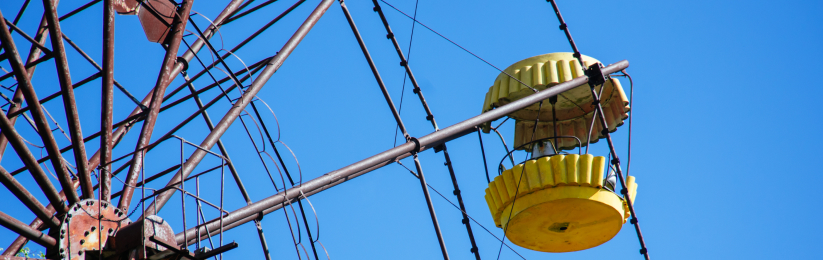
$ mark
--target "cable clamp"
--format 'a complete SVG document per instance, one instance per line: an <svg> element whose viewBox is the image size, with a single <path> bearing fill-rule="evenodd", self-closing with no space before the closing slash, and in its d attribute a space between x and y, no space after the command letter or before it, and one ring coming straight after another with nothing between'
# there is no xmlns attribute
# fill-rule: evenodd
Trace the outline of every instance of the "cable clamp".
<svg viewBox="0 0 823 260"><path fill-rule="evenodd" d="M419 142L417 138L413 137L408 137L409 141L414 142L415 146L413 150L411 152L413 155L419 153L421 148L420 142Z"/></svg>
<svg viewBox="0 0 823 260"><path fill-rule="evenodd" d="M427 121L432 121L433 119L433 115L427 115L426 117Z"/></svg>
<svg viewBox="0 0 823 260"><path fill-rule="evenodd" d="M620 160L619 159L615 157L615 158L612 159L611 162L613 165L616 165L620 163Z"/></svg>
<svg viewBox="0 0 823 260"><path fill-rule="evenodd" d="M459 190L455 190L454 189L453 194L457 196L461 194L461 191Z"/></svg>
<svg viewBox="0 0 823 260"><path fill-rule="evenodd" d="M400 62L400 66L406 66L407 62L404 60Z"/></svg>
<svg viewBox="0 0 823 260"><path fill-rule="evenodd" d="M182 72L183 71L187 71L188 67L189 67L188 62L187 60L182 57L177 57L176 61L183 64Z"/></svg>
<svg viewBox="0 0 823 260"><path fill-rule="evenodd" d="M415 94L419 94L420 92L420 88L416 87L413 89L413 93Z"/></svg>
<svg viewBox="0 0 823 260"><path fill-rule="evenodd" d="M586 69L585 74L589 79L589 85L592 87L596 85L601 85L605 83L606 79L604 74L603 73L602 68L602 64L600 63L595 63Z"/></svg>
<svg viewBox="0 0 823 260"><path fill-rule="evenodd" d="M567 28L567 24L566 23L562 23L559 27L560 30L565 30Z"/></svg>
<svg viewBox="0 0 823 260"><path fill-rule="evenodd" d="M641 250L640 248L640 254L644 254L644 256L647 252L647 249L646 248L642 248Z"/></svg>
<svg viewBox="0 0 823 260"><path fill-rule="evenodd" d="M637 218L632 218L630 221L631 224L637 224L638 222Z"/></svg>
<svg viewBox="0 0 823 260"><path fill-rule="evenodd" d="M392 33L388 33L386 36L387 39L390 39L394 37L394 34Z"/></svg>
<svg viewBox="0 0 823 260"><path fill-rule="evenodd" d="M374 12L377 12L381 10L382 9L378 6L375 6L373 9Z"/></svg>
<svg viewBox="0 0 823 260"><path fill-rule="evenodd" d="M461 222L463 223L461 224L468 224L469 222L469 220L465 218L463 218Z"/></svg>

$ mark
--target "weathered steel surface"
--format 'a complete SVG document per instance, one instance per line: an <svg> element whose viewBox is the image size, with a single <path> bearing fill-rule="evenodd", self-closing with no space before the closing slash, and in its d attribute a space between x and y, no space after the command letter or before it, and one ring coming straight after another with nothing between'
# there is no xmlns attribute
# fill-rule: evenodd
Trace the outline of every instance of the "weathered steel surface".
<svg viewBox="0 0 823 260"><path fill-rule="evenodd" d="M3 130L2 132L12 145L39 185L51 203L54 204L58 212L65 212L66 208L53 185L30 151L5 115L0 115L0 126ZM23 65L16 47L3 17L2 12L0 12L0 40L13 70L18 81L18 88L23 90L23 94L31 105L39 102L36 98L28 76L27 71ZM36 114L38 119L38 128L43 129L49 129L48 125L40 126L45 123L43 116L42 110L39 106L35 106L32 110L32 114ZM65 172L62 166L63 161L59 151L55 154L49 149L50 158L61 158L58 160L52 160L57 162L55 165ZM50 131L40 131L45 143L49 140L54 141ZM47 148L51 146L46 144Z"/></svg>
<svg viewBox="0 0 823 260"><path fill-rule="evenodd" d="M101 132L99 153L102 162L109 162L112 158L112 149L113 143L112 139L113 105L113 91L114 79L113 75L114 57L114 7L112 3L116 0L105 0L104 4L103 31L103 66L101 70L102 76L101 99ZM107 163L101 167L102 176L111 176L111 165ZM87 175L89 172L80 172ZM90 191L93 188L88 187ZM84 187L84 194L86 191Z"/></svg>
<svg viewBox="0 0 823 260"><path fill-rule="evenodd" d="M162 0L148 0L143 2L142 7L137 9L137 14L147 39L152 42L164 43L172 28L172 22L175 16L175 6L170 1ZM189 16L187 12L185 16Z"/></svg>
<svg viewBox="0 0 823 260"><path fill-rule="evenodd" d="M32 228L24 223L0 211L0 225L1 225L45 247L50 247L54 246L57 242L54 238L43 233L36 229Z"/></svg>
<svg viewBox="0 0 823 260"><path fill-rule="evenodd" d="M66 50L62 38L62 32L54 0L43 0L44 12L49 27L52 47L60 87L63 93L62 97L72 143L74 147L73 151L78 172L87 172L87 159L79 117L77 110L68 63L66 55ZM60 154L59 148L51 135L47 135L53 140L44 141L50 154L52 153L52 163L70 204L76 203L79 199L78 195L71 187L71 177L65 167ZM32 109L33 115L37 117L36 113L39 108L39 101L31 90L34 101L29 101L27 96L27 101L30 106L38 106ZM40 131L42 137L45 131ZM84 181L89 178L82 177ZM62 167L58 171L58 165ZM38 128L42 129L38 124Z"/></svg>
<svg viewBox="0 0 823 260"><path fill-rule="evenodd" d="M157 215L152 215L140 220L123 227L115 237L116 250L117 254L122 254L136 249L138 257L138 259L142 259L143 254L143 247L145 244L146 252L146 256L150 257L155 254L168 249L148 239L152 237L165 244L177 247L177 244L174 238L174 232L168 223Z"/></svg>
<svg viewBox="0 0 823 260"><path fill-rule="evenodd" d="M0 165L0 182L19 200L40 219L48 223L52 227L56 227L60 225L60 220L53 216L53 212L49 212L32 194L3 168Z"/></svg>
<svg viewBox="0 0 823 260"><path fill-rule="evenodd" d="M96 251L98 252L106 250L107 242L111 237L116 235L121 228L131 223L125 213L107 202L91 199L87 199L74 204L66 214L63 223L60 227L59 234L58 253L61 259L78 260L84 260L88 251Z"/></svg>

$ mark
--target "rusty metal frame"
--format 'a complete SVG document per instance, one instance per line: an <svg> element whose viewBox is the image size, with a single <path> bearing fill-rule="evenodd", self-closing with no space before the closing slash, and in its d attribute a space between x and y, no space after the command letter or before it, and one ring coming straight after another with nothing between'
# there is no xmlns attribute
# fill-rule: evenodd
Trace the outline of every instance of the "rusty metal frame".
<svg viewBox="0 0 823 260"><path fill-rule="evenodd" d="M84 187L84 193L91 184L89 178L86 174L87 164L85 145L82 141L83 136L81 129L79 116L77 111L68 62L66 56L66 50L62 38L62 32L54 0L43 0L45 18L50 32L51 43L57 70L58 79L62 93L64 107L69 127L72 144L74 145L74 153L76 165L81 179L81 186ZM44 140L46 146L50 153L53 153L51 161L70 204L74 204L80 200L76 192L71 187L71 177L65 167L60 154L59 148L50 133L50 131L41 131L41 137L45 132L50 134L44 138L49 138L48 143ZM32 99L31 101L27 100L30 107L35 105L35 108L30 109L35 118L41 117L37 111L40 107L39 101L34 93L34 89L30 90ZM85 193L85 197L91 196L91 193ZM38 129L49 129L43 128L38 125ZM24 85L21 87L28 87Z"/></svg>
<svg viewBox="0 0 823 260"><path fill-rule="evenodd" d="M0 126L3 130L2 133L12 145L39 185L50 201L60 213L66 212L67 208L63 202L59 197L57 191L17 132L12 123L4 114L0 118ZM18 89L21 89L29 104L38 104L38 101L34 95L30 80L23 65L7 26L3 17L2 12L0 12L0 40L9 57L9 61L18 80ZM41 109L38 105L35 105L34 110L38 124L39 132L44 142L49 140L54 141ZM57 143L52 143L54 146L50 147L49 153L52 158L59 157L59 160L55 160L57 166L55 172L60 168L62 176L67 179L67 173L62 166L62 157L59 152L55 153L52 150Z"/></svg>

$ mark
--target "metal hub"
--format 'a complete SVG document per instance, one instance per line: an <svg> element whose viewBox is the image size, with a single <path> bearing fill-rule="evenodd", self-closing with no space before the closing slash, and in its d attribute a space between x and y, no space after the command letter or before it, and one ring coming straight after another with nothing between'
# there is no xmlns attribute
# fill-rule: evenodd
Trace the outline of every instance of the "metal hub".
<svg viewBox="0 0 823 260"><path fill-rule="evenodd" d="M59 259L79 260L86 259L86 254L103 254L104 257L114 253L109 247L107 243L122 227L131 223L126 213L106 202L101 202L94 199L86 199L72 205L63 220L63 224L60 226L58 248Z"/></svg>

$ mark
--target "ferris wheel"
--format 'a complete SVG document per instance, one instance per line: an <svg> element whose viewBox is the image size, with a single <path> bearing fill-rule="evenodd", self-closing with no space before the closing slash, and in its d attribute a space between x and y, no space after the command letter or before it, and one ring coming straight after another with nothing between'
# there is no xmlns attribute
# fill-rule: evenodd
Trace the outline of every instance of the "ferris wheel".
<svg viewBox="0 0 823 260"><path fill-rule="evenodd" d="M267 260L275 250L293 250L300 259L334 258L319 237L318 209L311 201L311 196L388 165L400 165L415 177L422 192L434 237L444 260L451 258L442 229L445 224L435 213L434 201L441 197L459 212L462 232L472 258L481 259L481 248L474 238L485 232L499 242L498 259L504 247L520 257L519 250L559 253L595 248L614 238L625 225L633 225L643 257L650 259L634 205L639 186L618 154L622 152L612 139L612 133L624 126L631 137L631 81L625 60L608 65L580 53L555 1L549 1L573 52L554 52L530 57L500 69L386 1L372 0L373 8L389 42L396 55L431 127L428 134L414 137L407 128L385 82L345 1L321 0L280 47L272 47L251 58L236 54L271 27L306 2L299 0L266 23L254 30L234 47L225 47L223 25L246 22L242 19L278 1L231 0L212 18L193 9L193 0L94 0L62 15L57 13L58 0L43 0L43 14L39 25L23 26L20 18L37 3L25 0L17 10L0 9L1 97L6 101L0 117L0 181L10 195L8 205L20 205L18 210L0 206L0 224L16 237L2 252L3 259L25 259L19 254L31 242L45 249L38 259L222 259L224 252L258 247ZM296 154L280 139L280 124L271 106L258 94L332 5L339 5L386 103L401 141L392 148L312 179L304 179ZM439 125L408 60L385 14L394 10L497 70L484 99L475 101L482 113L449 126ZM127 31L164 50L155 55L135 53L135 65L161 59L158 74L141 75L138 68L124 81L114 74L115 17L132 14L140 23ZM450 141L478 134L487 186L477 198L463 195L447 145ZM93 58L60 27L62 22L103 6L102 24L103 38L90 41L101 47L102 60ZM431 150L443 156L455 196L445 196L427 182L420 153ZM269 242L261 219L273 212L283 212L290 238L295 243L286 249ZM498 136L505 151L485 151L483 144L485 134ZM467 201L484 201L490 215L481 218L467 209ZM508 121L514 123L512 150L499 130ZM243 173L245 163L257 161L266 174ZM589 154L589 146L600 141L608 147L608 154ZM232 241L249 235L258 238L258 245L241 245ZM271 189L254 190L249 180L271 182ZM243 203L226 201L226 192L239 193ZM94 71L79 81L71 70ZM313 82L331 82L319 70ZM35 74L35 69L53 64L54 70ZM134 91L147 82L154 85L149 90ZM247 222L255 227L237 233ZM620 77L630 80L628 89L620 82ZM267 194L263 199L253 200L253 194ZM90 85L101 83L100 91ZM87 129L100 129L89 135Z"/></svg>

